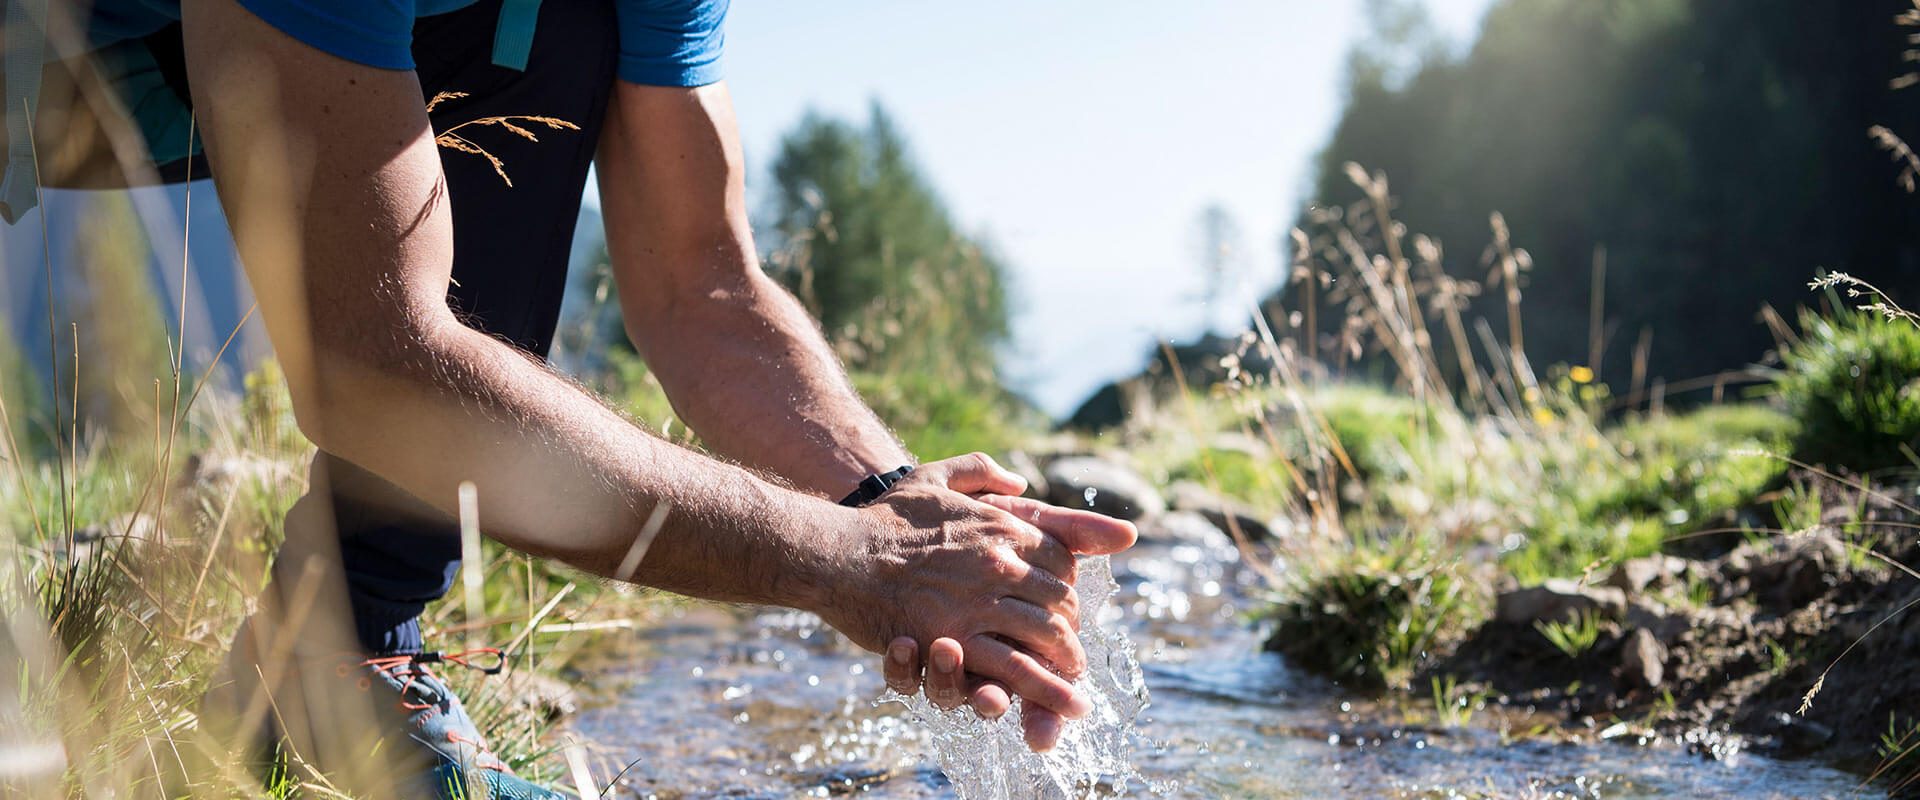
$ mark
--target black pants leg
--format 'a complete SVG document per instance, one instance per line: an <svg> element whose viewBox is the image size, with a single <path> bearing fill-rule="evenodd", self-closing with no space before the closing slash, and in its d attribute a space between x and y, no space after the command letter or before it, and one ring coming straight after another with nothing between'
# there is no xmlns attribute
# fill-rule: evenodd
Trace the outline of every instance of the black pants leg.
<svg viewBox="0 0 1920 800"><path fill-rule="evenodd" d="M431 116L436 132L476 118L503 115L550 115L580 126L579 132L532 126L541 140L531 142L497 126L467 126L460 133L502 159L511 187L484 157L441 148L454 230L454 263L449 302L471 326L544 358L556 328L581 196L611 91L617 52L611 2L544 2L525 72L490 63L500 0L485 0L460 11L421 19L416 25L414 52L425 98L458 91L468 96L441 101ZM362 645L370 652L408 652L423 647L416 619L428 603L448 592L459 564L457 522L368 472L323 452L313 463L314 491L299 500L287 523L288 537L338 536L354 620ZM314 504L328 504L332 513L305 513Z"/></svg>

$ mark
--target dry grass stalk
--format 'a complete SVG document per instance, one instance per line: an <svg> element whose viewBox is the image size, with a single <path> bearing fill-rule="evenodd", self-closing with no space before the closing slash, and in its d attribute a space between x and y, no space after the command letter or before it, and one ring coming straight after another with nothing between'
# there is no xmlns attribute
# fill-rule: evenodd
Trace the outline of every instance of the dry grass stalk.
<svg viewBox="0 0 1920 800"><path fill-rule="evenodd" d="M1899 306L1883 291L1869 282L1845 272L1835 272L1825 273L1809 283L1809 288L1814 290L1837 289L1844 291L1849 298L1863 300L1858 309L1878 314L1889 321L1905 321L1920 328L1920 316Z"/></svg>
<svg viewBox="0 0 1920 800"><path fill-rule="evenodd" d="M545 125L548 129L578 131L579 127L574 123L554 117L535 115L497 115L477 118L456 124L437 134L435 138L436 145L456 151L480 156L487 160L497 174L509 187L513 185L501 159L459 132L468 127L499 127L529 141L539 142L537 135L525 125ZM468 96L465 92L443 92L434 96L426 106L430 114L442 103Z"/></svg>

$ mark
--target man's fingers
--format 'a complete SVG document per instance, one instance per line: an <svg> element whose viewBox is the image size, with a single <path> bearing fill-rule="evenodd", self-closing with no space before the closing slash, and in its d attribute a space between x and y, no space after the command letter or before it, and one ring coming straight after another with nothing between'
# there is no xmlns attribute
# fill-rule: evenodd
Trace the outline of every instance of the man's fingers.
<svg viewBox="0 0 1920 800"><path fill-rule="evenodd" d="M921 680L921 670L919 662L919 648L916 640L910 637L898 637L889 644L885 655L883 671L887 685L894 691L902 695L910 695L919 691Z"/></svg>
<svg viewBox="0 0 1920 800"><path fill-rule="evenodd" d="M1049 671L1031 656L989 636L981 635L970 638L965 646L968 667L981 676L999 680L1028 703L1047 707L1074 719L1091 712L1091 704L1063 678Z"/></svg>
<svg viewBox="0 0 1920 800"><path fill-rule="evenodd" d="M1025 491L1027 483L1023 477L1002 467L983 453L976 452L971 454L943 460L928 465L922 469L932 472L932 477L943 482L947 489L964 494L991 494L1018 495Z"/></svg>
<svg viewBox="0 0 1920 800"><path fill-rule="evenodd" d="M957 640L943 637L934 641L928 648L929 668L926 675L925 690L928 700L938 707L944 709L952 709L962 704L967 696L967 680L963 663L963 649Z"/></svg>
<svg viewBox="0 0 1920 800"><path fill-rule="evenodd" d="M1028 532L1014 546L1014 550L1023 560L1052 574L1068 585L1072 585L1077 577L1077 563L1073 553L1059 540L1024 522L1020 521L1013 523ZM984 497L1000 497L995 494Z"/></svg>
<svg viewBox="0 0 1920 800"><path fill-rule="evenodd" d="M1025 741L1033 752L1045 752L1051 750L1058 742L1064 729L1065 721L1059 714L1050 709L1032 705L1023 707L1021 723Z"/></svg>
<svg viewBox="0 0 1920 800"><path fill-rule="evenodd" d="M1078 630L1079 598L1072 586L1050 572L1037 566L1028 565L1027 574L1017 580L1009 590L1007 596L1021 600L1048 611L1062 615Z"/></svg>
<svg viewBox="0 0 1920 800"><path fill-rule="evenodd" d="M1003 494L979 496L980 501L1001 509L1057 539L1073 553L1087 555L1113 554L1129 547L1137 540L1137 530L1132 523L1083 510L1063 508L1028 498Z"/></svg>
<svg viewBox="0 0 1920 800"><path fill-rule="evenodd" d="M989 720L999 718L1010 708L1011 698L1005 686L997 681L989 680L980 680L969 697L969 705L982 717Z"/></svg>
<svg viewBox="0 0 1920 800"><path fill-rule="evenodd" d="M973 678L967 675L963 649L957 640L940 637L930 648L930 652L940 652L942 661L949 655L953 657L953 669L949 671L936 668L928 679L928 698L938 704L934 694L949 691L954 687L947 682L957 679L959 684L972 683L972 689L965 694L966 703L985 719L996 719L1005 714L1011 705L1011 698L1004 684L994 680ZM910 659L918 661L917 643L911 637L900 637L889 648L888 683L903 694L918 690L919 676L915 671L912 689L904 690L893 679L895 648L904 644L906 653ZM951 704L940 706L951 709Z"/></svg>
<svg viewBox="0 0 1920 800"><path fill-rule="evenodd" d="M1058 672L1070 678L1078 677L1086 669L1086 657L1076 634L1076 622L1060 614L1051 613L1031 603L1016 598L1004 597L995 603L995 624L993 632L1018 641L1026 650L1043 658Z"/></svg>

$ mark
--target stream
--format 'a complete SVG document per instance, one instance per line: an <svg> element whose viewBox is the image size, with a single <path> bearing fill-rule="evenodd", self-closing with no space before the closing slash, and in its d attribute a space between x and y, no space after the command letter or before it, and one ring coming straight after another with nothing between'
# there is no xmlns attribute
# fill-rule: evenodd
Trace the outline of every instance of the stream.
<svg viewBox="0 0 1920 800"><path fill-rule="evenodd" d="M1142 543L1113 559L1117 609L1109 608L1136 644L1152 702L1142 715L1133 753L1137 777L1119 779L1108 793L1181 798L1461 797L1770 798L1861 796L1858 777L1811 762L1778 761L1740 750L1740 741L1705 732L1646 742L1605 729L1566 731L1555 717L1488 705L1462 724L1443 725L1428 702L1403 700L1398 707L1354 697L1322 679L1292 669L1277 655L1260 651L1261 634L1245 616L1265 583L1222 538ZM852 647L810 614L694 603L680 609L589 671L612 701L583 712L575 726L594 754L594 775L602 785L620 773L610 795L623 798L790 798L861 794L877 798L952 798L956 793L926 754L927 739L896 704L875 704L884 690L878 657Z"/></svg>

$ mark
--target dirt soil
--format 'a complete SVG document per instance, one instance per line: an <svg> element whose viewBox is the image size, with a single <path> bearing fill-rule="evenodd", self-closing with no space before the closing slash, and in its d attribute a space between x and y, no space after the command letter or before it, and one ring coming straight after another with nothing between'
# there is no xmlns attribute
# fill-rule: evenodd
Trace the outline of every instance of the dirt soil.
<svg viewBox="0 0 1920 800"><path fill-rule="evenodd" d="M1696 559L1662 558L1654 581L1640 588L1620 574L1592 576L1594 590L1603 582L1625 589L1627 610L1602 624L1600 637L1586 653L1572 658L1558 649L1532 624L1490 620L1414 682L1421 687L1432 677L1450 676L1493 702L1564 714L1568 723L1613 736L1662 736L1686 743L1713 757L1725 756L1741 738L1747 747L1773 755L1831 762L1880 779L1903 796L1919 795L1920 757L1920 578L1904 565L1920 565L1920 499L1914 486L1865 494L1842 487L1829 488L1824 523L1814 530L1764 539L1722 540L1718 555ZM1882 743L1890 729L1915 751L1903 758L1889 760Z"/></svg>

